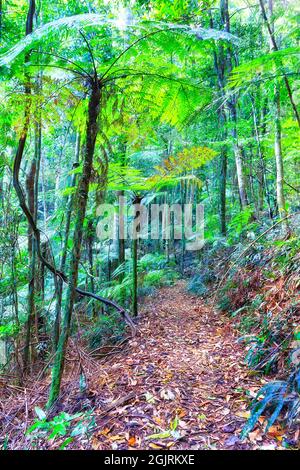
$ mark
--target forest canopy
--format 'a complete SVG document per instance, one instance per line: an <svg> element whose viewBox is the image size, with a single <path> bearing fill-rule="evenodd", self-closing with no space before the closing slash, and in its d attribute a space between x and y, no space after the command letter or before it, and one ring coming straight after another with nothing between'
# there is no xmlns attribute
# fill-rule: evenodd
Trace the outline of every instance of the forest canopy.
<svg viewBox="0 0 300 470"><path fill-rule="evenodd" d="M300 399L299 340L299 217L300 211L299 8L296 0L259 0L253 3L243 0L91 0L81 1L1 0L0 5L0 353L0 390L6 404L0 415L0 446L14 448L19 439L25 447L47 448L48 444L90 448L95 417L100 407L91 385L103 363L108 377L113 366L131 359L131 347L162 330L156 356L144 359L144 366L156 368L146 362L161 360L168 336L164 321L173 329L180 320L183 330L174 334L174 354L184 338L200 328L200 335L207 336L200 319L209 308L209 327L226 329L229 324L245 343L248 368L256 371L251 412L243 424L234 425L234 431L253 449L261 416L266 419L265 434L281 419L291 431L299 420ZM151 437L126 436L124 447L148 448L168 439L181 449L183 435L195 436L207 422L195 404L195 424L184 424L186 412L175 412L167 427L155 419ZM7 430L8 414L14 424L24 410L15 405L25 389L34 389L24 427L15 424L11 438ZM150 407L160 400L170 403L177 395L160 382L162 389L157 399L155 390L139 392ZM67 393L78 401L77 393L90 403L87 410L64 399ZM100 448L110 448L108 432L102 433ZM132 386L139 382L138 375L131 371L128 379ZM172 304L171 321L164 318L163 312ZM72 419L82 431L71 435ZM194 307L200 318L189 317ZM162 312L161 324L157 321L155 312ZM227 447L222 434L219 448ZM89 435L82 445L75 440ZM290 439L296 447L299 435ZM69 364L78 361L76 372Z"/></svg>

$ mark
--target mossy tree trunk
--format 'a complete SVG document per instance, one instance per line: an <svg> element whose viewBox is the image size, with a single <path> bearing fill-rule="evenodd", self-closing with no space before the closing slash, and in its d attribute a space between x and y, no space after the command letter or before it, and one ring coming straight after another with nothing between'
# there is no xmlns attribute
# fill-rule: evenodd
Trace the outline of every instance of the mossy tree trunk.
<svg viewBox="0 0 300 470"><path fill-rule="evenodd" d="M64 240L61 260L60 264L60 268L62 272L64 272L66 265L67 260L68 246L71 224L71 217L73 213L74 200L74 196L72 193L69 197L67 204L67 209L65 229ZM55 352L58 344L60 332L61 314L62 299L63 287L63 281L61 278L57 280L57 292L56 309L54 326L53 337L53 346ZM79 164L80 150L80 135L78 132L76 136L75 153L75 161L73 165L73 169L77 168ZM71 187L75 187L77 178L77 174L75 172L72 177L71 183Z"/></svg>
<svg viewBox="0 0 300 470"><path fill-rule="evenodd" d="M29 271L28 302L25 342L23 356L23 369L24 373L28 369L30 353L31 329L34 316L35 306L34 292L35 278L36 250L35 240L33 236L32 228L29 223L28 232L28 249L30 270ZM28 174L26 180L26 185L28 204L31 214L35 214L35 193L34 195L36 172L36 151ZM27 136L27 131L29 127L30 115L30 98L32 86L30 75L26 71L25 76L25 93L28 97L25 113L25 125L27 128L21 137L24 141L22 152L23 153ZM33 29L33 24L36 6L35 4L35 0L30 0L29 5L26 22L26 35L32 34ZM30 59L30 51L25 57L25 65Z"/></svg>
<svg viewBox="0 0 300 470"><path fill-rule="evenodd" d="M138 314L138 292L137 294L138 286L138 241L140 229L140 226L137 226L135 230L132 231L132 313L135 318ZM135 205L140 205L142 198L137 195L132 203ZM135 219L139 217L138 211L135 215Z"/></svg>
<svg viewBox="0 0 300 470"><path fill-rule="evenodd" d="M59 340L55 356L52 372L52 377L47 408L51 407L57 399L59 395L62 375L64 367L65 354L69 336L72 314L76 296L76 291L78 276L78 272L83 234L83 225L85 216L88 197L89 185L92 169L93 159L97 134L97 119L99 114L101 90L98 80L95 79L92 85L89 102L86 129L86 140L83 164L83 170L78 185L76 207L76 217L73 242L73 247L70 264L70 272L68 289L62 329Z"/></svg>

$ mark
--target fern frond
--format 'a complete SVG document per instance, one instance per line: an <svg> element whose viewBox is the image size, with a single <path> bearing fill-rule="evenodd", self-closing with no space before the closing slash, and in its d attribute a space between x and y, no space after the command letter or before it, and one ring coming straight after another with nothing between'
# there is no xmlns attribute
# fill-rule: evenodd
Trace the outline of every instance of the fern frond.
<svg viewBox="0 0 300 470"><path fill-rule="evenodd" d="M105 15L95 14L80 14L62 18L48 23L38 28L32 33L28 35L20 41L8 51L0 56L0 66L7 65L11 63L16 57L26 49L31 47L42 39L58 31L67 29L72 30L77 30L81 28L108 26L113 30L117 31L119 35L124 29L124 25L120 25L119 17L109 18ZM142 34L149 32L154 33L178 31L201 40L219 40L236 41L236 37L228 33L211 29L206 29L199 27L192 28L188 25L176 24L148 21L134 21L125 27L134 33Z"/></svg>
<svg viewBox="0 0 300 470"><path fill-rule="evenodd" d="M233 88L242 86L254 79L259 75L265 75L271 73L275 78L284 72L286 67L289 66L292 70L299 71L300 47L292 47L277 51L271 52L239 66L233 69L228 87Z"/></svg>

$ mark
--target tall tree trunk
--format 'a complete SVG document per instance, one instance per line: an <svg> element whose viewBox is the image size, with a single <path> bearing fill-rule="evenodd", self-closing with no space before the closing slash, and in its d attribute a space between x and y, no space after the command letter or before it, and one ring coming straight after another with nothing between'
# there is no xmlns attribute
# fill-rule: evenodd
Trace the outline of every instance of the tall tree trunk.
<svg viewBox="0 0 300 470"><path fill-rule="evenodd" d="M71 219L73 211L74 201L74 196L75 195L71 194L68 199L67 205L65 229L64 240L61 259L60 265L60 269L63 273L65 270L67 258L69 237L70 233L71 223ZM60 332L61 312L62 301L63 285L63 281L60 277L57 281L57 290L56 309L54 326L53 337L53 347L55 351L58 344ZM80 135L78 132L76 136L75 151L75 161L73 165L73 170L77 167L79 163L80 149ZM77 175L76 173L72 176L71 187L75 187L76 183Z"/></svg>
<svg viewBox="0 0 300 470"><path fill-rule="evenodd" d="M23 362L23 367L24 373L28 368L30 351L31 333L32 326L35 314L35 286L36 264L36 245L31 226L29 224L28 231L28 243L29 265L29 280L28 293L27 316L25 339ZM36 154L31 165L29 173L26 180L27 198L28 207L32 215L35 211L34 200L34 190L36 171Z"/></svg>
<svg viewBox="0 0 300 470"><path fill-rule="evenodd" d="M284 171L281 138L281 113L280 92L279 83L275 83L274 92L274 117L275 125L274 146L274 150L276 166L276 198L279 215L280 217L285 218L287 214L284 193ZM263 17L270 36L270 50L278 50L277 44L275 40L273 17L273 0L269 0L268 4L269 6L269 11L271 19L269 23L262 0L259 0ZM288 227L288 223L285 222L281 225L283 233L285 233ZM285 82L288 91L290 90L287 78ZM291 93L289 93L292 105L293 101ZM300 123L298 114L298 123Z"/></svg>
<svg viewBox="0 0 300 470"><path fill-rule="evenodd" d="M223 145L221 151L221 157L220 180L220 228L221 234L225 236L227 231L226 224L226 190L227 168L227 149L225 145Z"/></svg>
<svg viewBox="0 0 300 470"><path fill-rule="evenodd" d="M132 312L133 316L137 316L138 314L138 296L137 292L138 286L137 267L138 259L138 238L133 238L132 241Z"/></svg>
<svg viewBox="0 0 300 470"><path fill-rule="evenodd" d="M88 198L89 184L91 176L95 146L97 134L97 121L100 109L100 98L101 92L97 78L95 76L90 95L88 109L88 115L86 127L86 140L83 164L83 171L79 181L77 194L76 217L74 234L73 247L70 265L70 275L63 324L56 352L52 373L52 379L47 407L51 407L58 397L60 389L61 381L64 365L65 354L69 335L73 309L75 301L80 257L83 232L83 226Z"/></svg>
<svg viewBox="0 0 300 470"><path fill-rule="evenodd" d="M261 10L263 19L268 31L270 39L270 46L271 50L277 51L279 50L275 36L274 28L272 23L273 7L273 0L268 0L269 11L271 16L271 20L269 22L264 4L264 0L259 0ZM300 127L300 115L296 105L290 85L289 81L286 75L284 73L283 77L284 81L292 108L296 118L298 124Z"/></svg>
<svg viewBox="0 0 300 470"><path fill-rule="evenodd" d="M25 338L24 352L23 355L23 370L26 371L28 367L29 360L31 333L31 326L33 321L35 305L34 304L34 293L35 271L36 258L35 241L31 227L29 224L28 231L28 245L29 263L30 267L29 274L28 303L28 307ZM32 215L35 211L34 196L36 169L36 155L35 153L26 181L27 196L29 209ZM35 0L29 0L29 7L26 22L26 35L32 34L33 29L33 23L35 11ZM30 103L28 99L27 105L27 109L25 112L25 127L27 127L26 131L21 137L20 142L23 138L23 142L22 155L24 149L27 136L27 130L29 126L29 115L30 111L28 107ZM30 95L32 87L30 77L27 73L25 77L26 82L25 87L25 94ZM28 53L25 58L25 62L28 62L30 57L30 53Z"/></svg>
<svg viewBox="0 0 300 470"><path fill-rule="evenodd" d="M284 170L282 153L281 136L280 111L280 95L278 87L276 85L275 92L274 102L275 124L275 134L274 149L276 164L276 187L277 201L278 209L280 217L286 217L287 213L284 192ZM286 230L288 224L283 224L283 230Z"/></svg>
<svg viewBox="0 0 300 470"><path fill-rule="evenodd" d="M132 235L132 312L133 316L138 316L138 292L137 294L138 286L138 275L137 271L138 261L138 232L141 230L138 226ZM136 196L132 204L140 204L142 199L140 196ZM135 218L137 218L139 214L135 213Z"/></svg>
<svg viewBox="0 0 300 470"><path fill-rule="evenodd" d="M119 201L121 201L121 205L119 202L119 222L118 245L118 266L124 265L125 261L125 232L126 228L125 223L125 207L122 202L125 194L123 190L118 191ZM119 279L120 285L123 282L125 275L124 269L120 274ZM123 288L121 296L121 305L124 305L125 299L125 291Z"/></svg>
<svg viewBox="0 0 300 470"><path fill-rule="evenodd" d="M242 209L243 209L249 204L246 189L246 183L243 166L243 154L241 145L238 140L237 123L237 107L236 96L232 94L232 95L228 100L228 106L233 127L231 132L233 140L233 146L235 158L237 177L240 200ZM220 4L220 8L221 22L226 32L230 33L230 18L228 4L228 0L221 0ZM237 65L237 60L230 46L227 49L227 55L225 60L227 67L227 73L231 72L233 65L234 61Z"/></svg>

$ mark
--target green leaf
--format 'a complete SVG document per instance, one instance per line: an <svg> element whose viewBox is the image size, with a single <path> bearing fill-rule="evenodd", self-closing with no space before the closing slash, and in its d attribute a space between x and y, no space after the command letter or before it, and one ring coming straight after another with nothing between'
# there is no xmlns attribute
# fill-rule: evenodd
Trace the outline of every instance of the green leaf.
<svg viewBox="0 0 300 470"><path fill-rule="evenodd" d="M68 437L68 438L64 440L62 444L60 445L59 450L64 450L73 440L73 438L72 437Z"/></svg>
<svg viewBox="0 0 300 470"><path fill-rule="evenodd" d="M41 420L45 420L47 417L45 412L39 407L35 407L35 412L39 419Z"/></svg>
<svg viewBox="0 0 300 470"><path fill-rule="evenodd" d="M146 440L159 439L163 439L171 437L171 431L166 431L161 433L155 434L150 435L145 438Z"/></svg>

